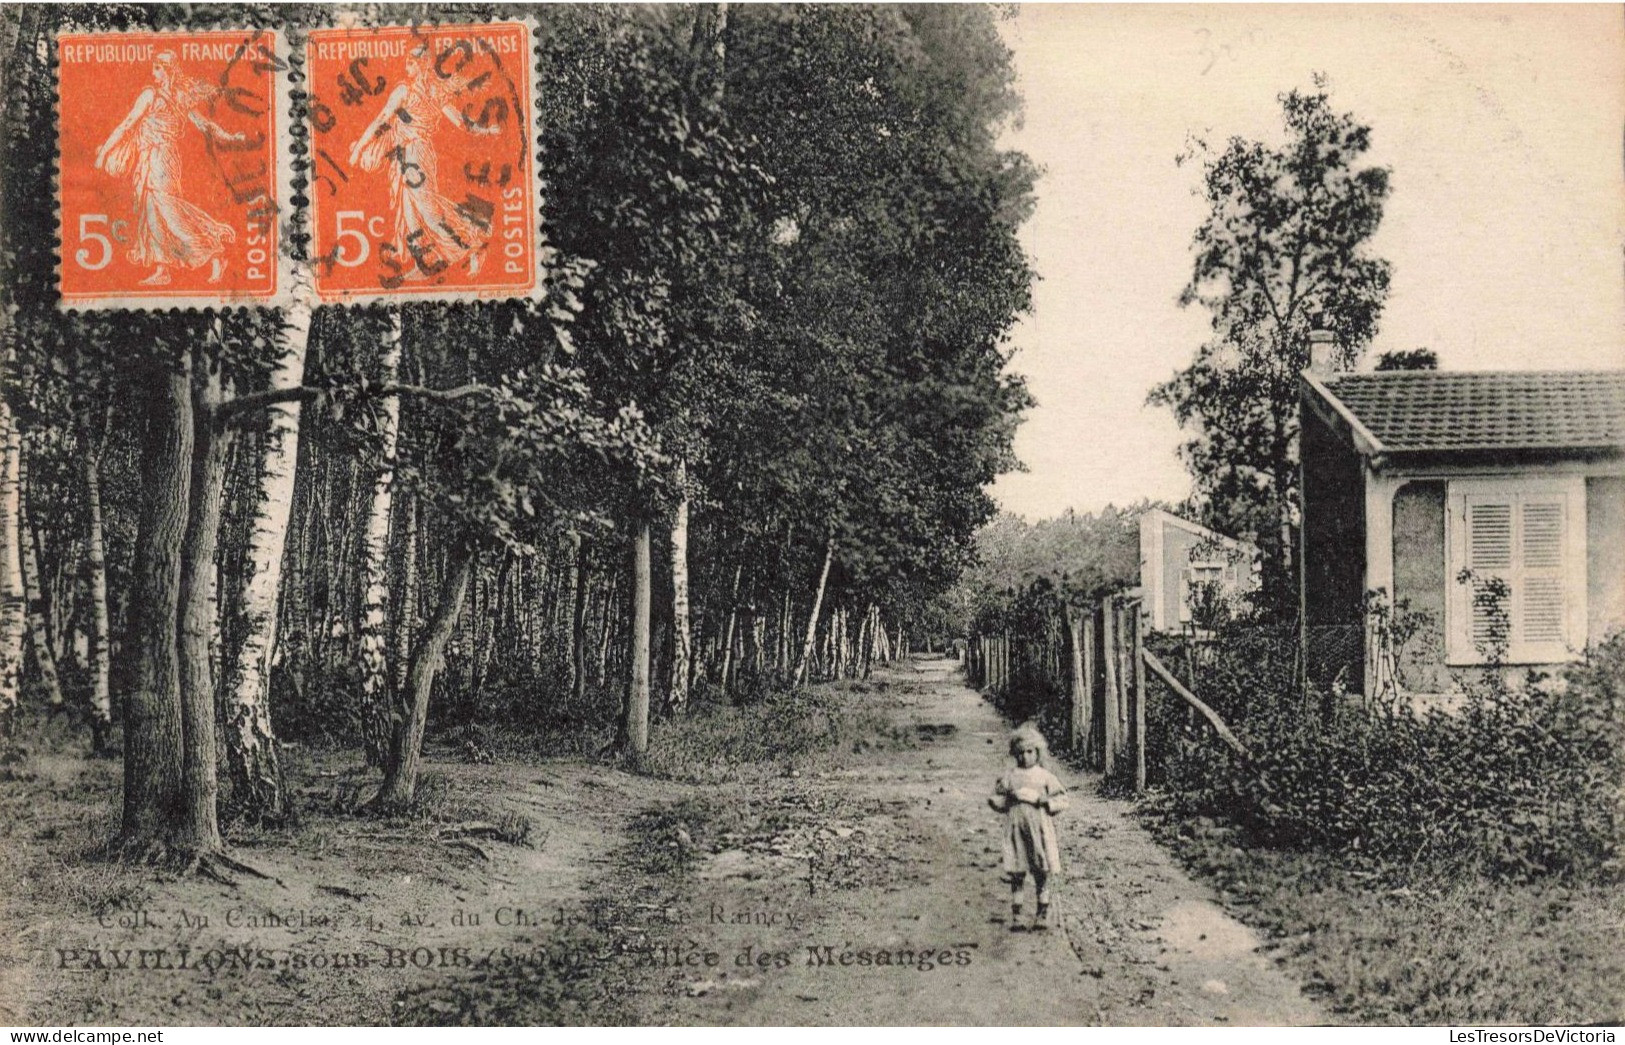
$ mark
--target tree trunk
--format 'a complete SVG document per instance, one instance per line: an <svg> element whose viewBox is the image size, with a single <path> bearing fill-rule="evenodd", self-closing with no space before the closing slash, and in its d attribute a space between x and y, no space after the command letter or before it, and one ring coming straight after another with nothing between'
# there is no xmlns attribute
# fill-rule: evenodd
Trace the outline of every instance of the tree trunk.
<svg viewBox="0 0 1625 1045"><path fill-rule="evenodd" d="M573 555L574 593L570 634L571 698L577 708L581 707L585 695L586 679L586 653L588 618L588 599L590 576L588 554L585 542L579 534L575 534Z"/></svg>
<svg viewBox="0 0 1625 1045"><path fill-rule="evenodd" d="M651 536L651 527L647 521L641 521L633 538L633 587L631 605L629 665L623 731L627 749L638 756L647 751L650 701Z"/></svg>
<svg viewBox="0 0 1625 1045"><path fill-rule="evenodd" d="M17 521L16 528L20 551L21 577L26 609L26 623L28 639L39 681L50 707L58 710L64 702L45 601L44 579L41 573L33 533L33 525L28 505L31 494L29 478L29 453L26 445L21 445L18 457L17 497L16 501Z"/></svg>
<svg viewBox="0 0 1625 1045"><path fill-rule="evenodd" d="M223 848L217 817L218 792L215 688L211 657L211 644L218 619L216 595L216 556L224 496L224 482L230 438L214 424L213 414L221 399L220 372L211 367L198 384L195 416L202 419L195 432L190 506L182 556L178 656L181 685L182 749L181 816L171 824L171 840L188 853L217 853Z"/></svg>
<svg viewBox="0 0 1625 1045"><path fill-rule="evenodd" d="M418 548L419 496L415 491L407 491L403 532L400 542L401 577L400 611L395 623L395 670L394 687L397 692L405 690L408 682L412 644L418 622L419 580Z"/></svg>
<svg viewBox="0 0 1625 1045"><path fill-rule="evenodd" d="M111 728L111 698L110 623L108 603L105 542L98 454L85 453L83 461L89 529L87 553L88 579L91 599L90 674L90 706L94 753L103 754L109 750Z"/></svg>
<svg viewBox="0 0 1625 1045"><path fill-rule="evenodd" d="M788 674L791 666L790 657L791 632L793 616L792 611L791 595L787 587L783 595L775 633L774 670L782 678ZM762 657L759 651L757 669L759 674L762 670ZM766 626L765 620L763 624L764 630Z"/></svg>
<svg viewBox="0 0 1625 1045"><path fill-rule="evenodd" d="M237 610L243 639L226 668L225 749L231 789L228 817L252 823L282 823L296 812L288 799L271 717L270 675L277 648L277 624L287 535L296 485L301 407L296 401L269 408L254 515L251 525ZM288 308L278 339L281 353L269 383L272 390L298 387L303 379L311 315L310 305L297 303Z"/></svg>
<svg viewBox="0 0 1625 1045"><path fill-rule="evenodd" d="M361 681L361 723L367 759L370 765L383 765L394 730L389 720L390 690L387 657L388 560L390 523L399 420L399 398L386 397L380 407L380 454L362 539L363 569L363 593L358 634ZM402 324L399 309L390 311L389 330L382 351L380 380L388 384L396 381L401 358Z"/></svg>
<svg viewBox="0 0 1625 1045"><path fill-rule="evenodd" d="M606 684L608 677L609 650L613 640L617 590L619 583L619 573L614 573L609 576L602 599L600 625L600 634L597 649L596 663L597 669L596 678L600 685Z"/></svg>
<svg viewBox="0 0 1625 1045"><path fill-rule="evenodd" d="M20 435L10 408L0 395L0 720L9 720L19 706L24 639L26 628L26 598L23 585L19 520L21 451ZM0 324L6 321L0 314Z"/></svg>
<svg viewBox="0 0 1625 1045"><path fill-rule="evenodd" d="M684 462L678 461L676 481L679 497L670 534L670 564L673 590L672 651L666 705L669 712L680 712L687 706L692 655L691 641L688 552L690 502L687 490L687 471Z"/></svg>
<svg viewBox="0 0 1625 1045"><path fill-rule="evenodd" d="M385 778L373 805L385 811L400 811L411 804L415 791L429 703L435 677L441 666L446 647L461 613L475 559L472 548L459 548L448 565L446 585L440 603L426 629L412 661L408 689L398 697L392 717L394 721L385 764Z"/></svg>
<svg viewBox="0 0 1625 1045"><path fill-rule="evenodd" d="M131 849L163 841L171 824L179 820L182 767L182 720L177 623L180 598L182 550L191 495L194 431L189 358L184 358L155 382L152 415L148 420L142 464L143 505L138 528L132 583L130 635L137 646L133 688L124 701L124 796L120 842Z"/></svg>
<svg viewBox="0 0 1625 1045"><path fill-rule="evenodd" d="M725 628L719 681L722 692L725 698L729 691L731 671L734 659L735 634L738 612L738 596L743 564L736 567Z"/></svg>
<svg viewBox="0 0 1625 1045"><path fill-rule="evenodd" d="M816 588L800 657L797 663L792 683L792 687L801 687L806 677L809 664L814 652L817 632L817 627L823 598L833 557L834 539L830 537L826 542L825 555Z"/></svg>

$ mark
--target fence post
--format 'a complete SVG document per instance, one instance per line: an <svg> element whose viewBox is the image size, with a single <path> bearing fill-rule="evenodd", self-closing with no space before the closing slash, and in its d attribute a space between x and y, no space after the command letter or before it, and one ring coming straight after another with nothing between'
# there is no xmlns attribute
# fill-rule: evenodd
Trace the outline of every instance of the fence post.
<svg viewBox="0 0 1625 1045"><path fill-rule="evenodd" d="M1070 705L1069 721L1071 748L1076 751L1082 751L1086 748L1088 733L1088 707L1090 694L1083 671L1083 655L1080 645L1082 638L1082 625L1070 608L1063 604L1063 622L1066 629L1069 649Z"/></svg>
<svg viewBox="0 0 1625 1045"><path fill-rule="evenodd" d="M1131 641L1128 631L1128 615L1124 600L1118 599L1113 602L1115 643L1114 653L1116 664L1118 691L1117 697L1118 735L1120 754L1129 756L1131 711L1130 704L1130 689L1132 682L1132 667L1128 659L1128 651Z"/></svg>
<svg viewBox="0 0 1625 1045"><path fill-rule="evenodd" d="M1135 740L1135 792L1143 791L1146 786L1147 775L1146 754L1146 699L1145 670L1142 655L1142 621L1141 604L1135 603L1127 608L1132 615L1131 630L1132 635L1131 654L1133 663L1134 693L1133 729Z"/></svg>
<svg viewBox="0 0 1625 1045"><path fill-rule="evenodd" d="M1084 707L1084 738L1085 756L1090 765L1099 765L1099 752L1095 749L1093 722L1095 703L1096 658L1095 654L1097 631L1095 621L1096 608L1090 605L1082 615L1083 640L1082 657L1082 683Z"/></svg>
<svg viewBox="0 0 1625 1045"><path fill-rule="evenodd" d="M1103 635L1102 655L1104 671L1104 699L1103 773L1109 778L1113 772L1118 741L1118 666L1115 609L1112 596L1108 596L1101 604Z"/></svg>

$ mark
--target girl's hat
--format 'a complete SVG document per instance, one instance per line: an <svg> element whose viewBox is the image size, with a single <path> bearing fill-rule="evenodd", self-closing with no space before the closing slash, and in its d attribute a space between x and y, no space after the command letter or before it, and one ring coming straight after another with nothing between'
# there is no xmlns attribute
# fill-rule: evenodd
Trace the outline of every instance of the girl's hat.
<svg viewBox="0 0 1625 1045"><path fill-rule="evenodd" d="M1026 748L1037 748L1040 763L1047 754L1047 743L1044 737L1032 723L1028 722L1019 726L1011 733L1009 743L1009 751L1013 757Z"/></svg>

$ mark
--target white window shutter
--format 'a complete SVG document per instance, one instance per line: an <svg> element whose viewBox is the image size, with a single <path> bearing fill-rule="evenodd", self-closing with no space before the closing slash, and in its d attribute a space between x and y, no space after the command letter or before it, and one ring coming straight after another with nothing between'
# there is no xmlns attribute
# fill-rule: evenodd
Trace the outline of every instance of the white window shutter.
<svg viewBox="0 0 1625 1045"><path fill-rule="evenodd" d="M1473 597L1493 577L1506 583L1510 596L1503 608L1509 628L1505 653L1509 664L1552 664L1569 660L1585 642L1587 598L1585 492L1583 477L1519 477L1452 480L1448 554L1451 587L1448 655L1452 663L1476 663L1487 649L1495 631L1493 610L1478 604ZM1460 570L1471 571L1472 585L1455 583Z"/></svg>
<svg viewBox="0 0 1625 1045"><path fill-rule="evenodd" d="M1513 512L1515 498L1470 497L1466 504L1467 542L1467 567L1472 571L1473 581L1468 594L1469 632L1467 638L1472 648L1482 652L1493 642L1495 632L1493 610L1478 597L1491 578L1498 578L1513 586ZM1502 612L1511 615L1512 606L1502 606Z"/></svg>
<svg viewBox="0 0 1625 1045"><path fill-rule="evenodd" d="M1534 647L1555 645L1558 657L1567 648L1564 537L1567 527L1565 498L1526 496L1520 502L1519 581L1516 639L1522 644ZM1530 655L1538 655L1537 649L1529 649Z"/></svg>

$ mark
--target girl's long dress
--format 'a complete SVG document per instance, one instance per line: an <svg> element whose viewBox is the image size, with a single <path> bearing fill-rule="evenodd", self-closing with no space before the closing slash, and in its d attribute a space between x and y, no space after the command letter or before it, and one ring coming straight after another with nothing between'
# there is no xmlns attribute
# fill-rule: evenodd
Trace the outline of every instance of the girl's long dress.
<svg viewBox="0 0 1625 1045"><path fill-rule="evenodd" d="M406 269L431 276L445 267L455 266L482 250L488 235L458 210L455 203L438 192L438 161L430 133L442 118L441 106L456 93L451 82L436 85L419 78L409 83L403 105L405 119L397 111L363 147L358 157L361 168L370 172L387 166L390 176L390 199L394 217L393 242L399 260Z"/></svg>
<svg viewBox="0 0 1625 1045"><path fill-rule="evenodd" d="M1019 792L1023 797L1058 798L1065 794L1065 788L1052 773L1040 766L1015 768L1000 777L995 786L994 799L1006 809L1007 828L1003 842L1004 870L1010 877L1031 872L1050 873L1060 871L1061 865L1057 837L1051 813L1040 806L1017 798Z"/></svg>
<svg viewBox="0 0 1625 1045"><path fill-rule="evenodd" d="M143 115L110 151L104 165L115 176L133 170L136 227L127 258L139 266L176 265L197 268L216 258L235 237L234 230L183 197L179 141L188 121L187 112L209 90L205 84L191 89L157 90Z"/></svg>

